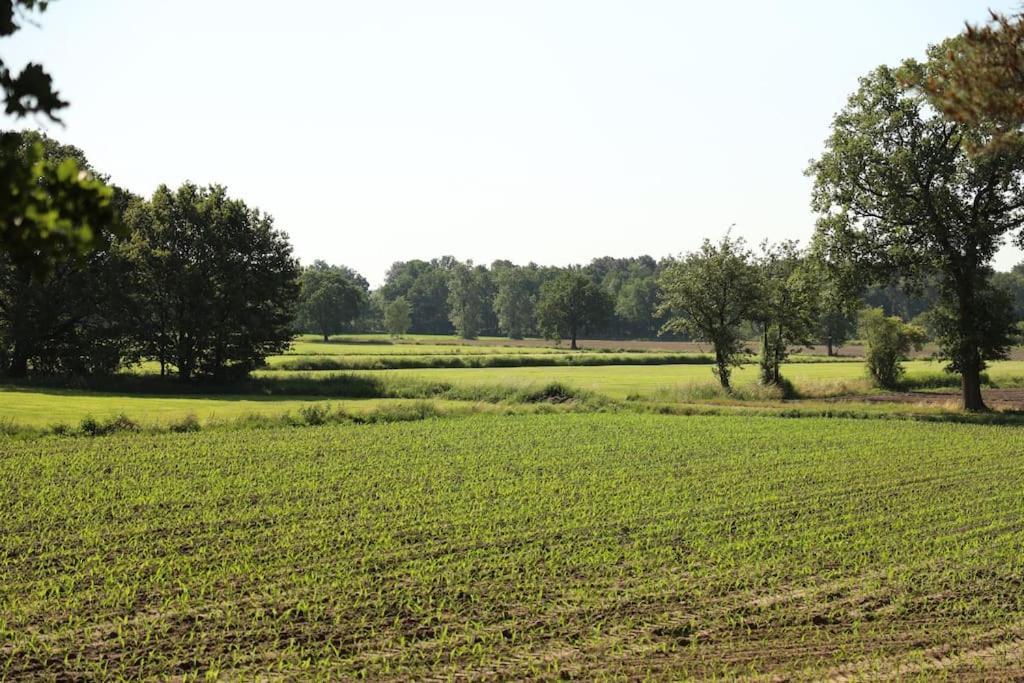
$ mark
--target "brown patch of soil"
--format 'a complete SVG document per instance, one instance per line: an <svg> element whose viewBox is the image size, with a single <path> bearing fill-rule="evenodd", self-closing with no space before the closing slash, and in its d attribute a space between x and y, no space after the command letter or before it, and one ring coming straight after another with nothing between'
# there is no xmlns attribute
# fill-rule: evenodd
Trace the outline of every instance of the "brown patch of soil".
<svg viewBox="0 0 1024 683"><path fill-rule="evenodd" d="M833 400L840 401L889 403L897 403L932 406L947 406L955 408L960 407L961 397L960 391L934 392L893 392L875 395L842 397ZM983 399L988 407L995 410L1006 410L1019 411L1024 410L1024 389L985 389L983 393Z"/></svg>

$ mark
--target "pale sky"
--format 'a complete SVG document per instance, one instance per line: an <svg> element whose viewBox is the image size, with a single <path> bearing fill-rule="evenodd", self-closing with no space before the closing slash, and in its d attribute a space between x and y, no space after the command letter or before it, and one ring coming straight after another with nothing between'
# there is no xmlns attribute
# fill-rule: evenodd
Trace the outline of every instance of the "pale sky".
<svg viewBox="0 0 1024 683"><path fill-rule="evenodd" d="M986 9L1013 10L1017 2L958 0L754 0L741 2L553 0L380 0L289 2L255 0L57 0L34 26L0 43L0 54L12 64L41 61L70 105L63 115L66 127L47 126L49 134L82 148L93 164L120 185L147 196L161 183L221 183L234 195L273 215L305 263L318 258L355 267L378 286L391 262L447 254L485 264L497 258L561 265L600 256L669 255L691 250L706 236L716 238L730 225L750 240L810 237L814 223L804 169L821 152L830 122L862 75L879 64L922 55L927 46L986 16ZM996 266L1005 269L1021 259L1017 250L1003 249Z"/></svg>

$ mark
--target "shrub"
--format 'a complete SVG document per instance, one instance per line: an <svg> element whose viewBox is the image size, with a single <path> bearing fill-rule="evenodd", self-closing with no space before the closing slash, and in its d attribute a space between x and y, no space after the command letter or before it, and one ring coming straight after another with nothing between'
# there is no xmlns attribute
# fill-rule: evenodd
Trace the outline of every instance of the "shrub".
<svg viewBox="0 0 1024 683"><path fill-rule="evenodd" d="M121 414L101 423L92 416L87 416L80 421L79 430L82 434L89 436L101 436L119 432L137 432L140 428L138 424L123 414Z"/></svg>
<svg viewBox="0 0 1024 683"><path fill-rule="evenodd" d="M312 403L303 407L298 411L303 422L308 425L321 425L326 423L330 415L330 404Z"/></svg>
<svg viewBox="0 0 1024 683"><path fill-rule="evenodd" d="M197 418L194 414L190 414L178 420L170 422L169 431L177 433L193 432L201 430L201 426Z"/></svg>
<svg viewBox="0 0 1024 683"><path fill-rule="evenodd" d="M911 350L920 350L927 338L925 331L915 325L908 325L896 316L885 316L882 308L869 308L861 312L859 319L859 333L867 346L866 353L867 368L872 381L881 388L890 389L896 388L904 372L901 361L905 359Z"/></svg>

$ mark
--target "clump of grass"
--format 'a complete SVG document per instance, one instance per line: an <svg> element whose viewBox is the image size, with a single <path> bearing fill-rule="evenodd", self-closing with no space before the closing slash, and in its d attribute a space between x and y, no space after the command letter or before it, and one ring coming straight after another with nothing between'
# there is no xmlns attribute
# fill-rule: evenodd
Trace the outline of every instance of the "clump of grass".
<svg viewBox="0 0 1024 683"><path fill-rule="evenodd" d="M140 425L122 413L105 421L101 421L91 416L87 416L80 421L79 428L79 433L88 436L103 436L120 432L136 432L140 431Z"/></svg>
<svg viewBox="0 0 1024 683"><path fill-rule="evenodd" d="M792 384L786 380L785 384L775 385L754 384L734 387L728 391L716 383L708 382L687 384L658 388L647 394L634 393L627 397L628 401L674 402L678 403L697 402L768 401L796 398L797 393Z"/></svg>
<svg viewBox="0 0 1024 683"><path fill-rule="evenodd" d="M347 416L354 422L364 424L400 422L422 420L441 416L442 414L437 405L430 401L423 400L404 404L382 406L366 414Z"/></svg>
<svg viewBox="0 0 1024 683"><path fill-rule="evenodd" d="M301 408L299 412L301 418L304 423L308 425L321 425L326 423L330 417L331 411L330 404L312 403Z"/></svg>
<svg viewBox="0 0 1024 683"><path fill-rule="evenodd" d="M201 428L200 422L195 415L191 413L177 420L171 422L168 426L169 431L176 433L182 433L199 431Z"/></svg>

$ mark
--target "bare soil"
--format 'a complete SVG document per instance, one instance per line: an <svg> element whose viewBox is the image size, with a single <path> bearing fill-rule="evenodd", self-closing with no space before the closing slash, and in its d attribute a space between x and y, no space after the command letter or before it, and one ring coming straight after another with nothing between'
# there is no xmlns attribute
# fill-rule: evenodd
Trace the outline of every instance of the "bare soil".
<svg viewBox="0 0 1024 683"><path fill-rule="evenodd" d="M893 392L875 395L843 397L833 400L840 401L872 402L883 403L899 403L926 406L940 406L959 407L961 400L960 391L928 392L911 391L907 392ZM1024 389L983 389L983 398L989 408L1002 411L1024 411Z"/></svg>

